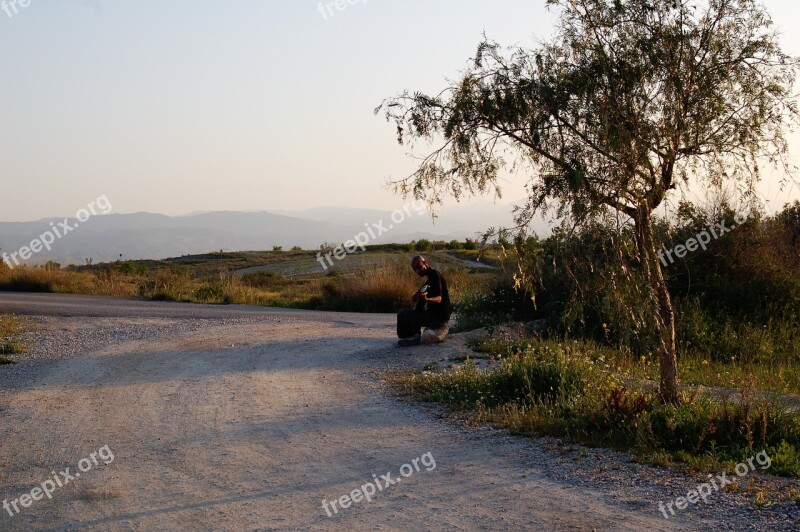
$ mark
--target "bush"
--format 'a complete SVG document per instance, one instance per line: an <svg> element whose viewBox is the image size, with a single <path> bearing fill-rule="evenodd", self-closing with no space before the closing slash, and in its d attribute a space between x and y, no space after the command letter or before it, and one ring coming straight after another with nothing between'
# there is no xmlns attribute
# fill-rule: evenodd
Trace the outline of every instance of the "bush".
<svg viewBox="0 0 800 532"><path fill-rule="evenodd" d="M420 252L426 252L431 251L433 247L431 241L425 239L421 239L416 242L414 246L414 250Z"/></svg>
<svg viewBox="0 0 800 532"><path fill-rule="evenodd" d="M796 446L783 441L778 445L767 450L767 454L771 457L772 463L771 470L775 473L783 476L794 477L800 477L800 452Z"/></svg>
<svg viewBox="0 0 800 532"><path fill-rule="evenodd" d="M483 290L476 292L468 292L454 302L454 310L456 314L456 320L453 328L454 332L469 330L495 325L511 321L524 321L537 318L541 315L536 310L530 296L523 291L516 289L514 279L508 275L502 275L491 279Z"/></svg>
<svg viewBox="0 0 800 532"><path fill-rule="evenodd" d="M207 303L216 303L229 304L233 301L230 296L226 294L222 286L211 284L207 284L195 290L193 294L192 300L196 302Z"/></svg>
<svg viewBox="0 0 800 532"><path fill-rule="evenodd" d="M676 312L679 354L694 353L710 360L731 361L795 360L800 338L797 316L800 312L800 239L795 237L799 233L800 205L799 201L772 218L750 217L749 221L710 243L706 252L699 250L664 268ZM545 240L517 238L516 249L520 272L525 274L525 288L535 295L536 307L528 306L526 297L513 293L514 280L508 275L481 296L465 302L459 313L465 327L513 319L546 318L565 336L596 341L630 350L636 355L648 356L657 342L655 307L650 291L638 273L640 267L635 255L635 244L630 227L613 225L610 221L570 230L559 228ZM734 222L735 212L724 205L707 214L683 204L677 226L660 222L655 229L667 249L692 237L723 219L729 228Z"/></svg>

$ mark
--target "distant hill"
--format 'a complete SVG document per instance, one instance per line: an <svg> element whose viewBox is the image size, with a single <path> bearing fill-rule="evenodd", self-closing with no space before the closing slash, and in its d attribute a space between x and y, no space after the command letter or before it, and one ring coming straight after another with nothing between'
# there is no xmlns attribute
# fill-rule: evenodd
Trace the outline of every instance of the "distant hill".
<svg viewBox="0 0 800 532"><path fill-rule="evenodd" d="M446 240L472 238L490 226L509 225L511 221L511 206L480 202L468 206L460 205L443 209L434 223L429 214L411 211L412 215L394 215L398 223L393 223L390 212L360 208L318 208L297 212L211 212L175 217L149 213L115 214L93 217L55 242L50 251L42 250L26 262L30 264L41 264L51 260L66 264L82 264L87 257L97 262L125 259L155 259L216 251L267 250L278 244L286 249L296 245L309 249L317 249L322 242L341 243L370 227L375 237L368 243L406 242L419 239ZM63 219L50 218L31 222L0 222L0 252L10 253L19 250ZM537 230L542 234L550 232L543 223ZM69 223L73 226L78 221L70 218ZM383 235L377 227L382 221Z"/></svg>

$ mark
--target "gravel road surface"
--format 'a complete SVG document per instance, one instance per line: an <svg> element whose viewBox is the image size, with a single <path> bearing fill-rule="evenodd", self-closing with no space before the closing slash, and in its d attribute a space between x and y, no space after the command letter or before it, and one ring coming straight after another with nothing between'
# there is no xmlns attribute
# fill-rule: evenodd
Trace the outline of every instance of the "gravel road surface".
<svg viewBox="0 0 800 532"><path fill-rule="evenodd" d="M84 296L0 293L0 312L26 315L29 331L20 338L30 347L17 364L0 366L0 497L10 504L0 512L0 530L548 530L797 530L800 514L794 502L755 507L752 494L720 493L665 520L658 510L659 500L668 503L698 485L699 477L633 463L625 454L567 444L558 440L515 437L494 429L463 427L436 407L414 404L390 395L375 374L390 368L421 368L430 361L446 361L467 351L461 334L438 346L394 347L394 315L329 313L237 306L209 306ZM381 486L368 500L348 501L341 498L375 481ZM54 486L49 497L33 488Z"/></svg>

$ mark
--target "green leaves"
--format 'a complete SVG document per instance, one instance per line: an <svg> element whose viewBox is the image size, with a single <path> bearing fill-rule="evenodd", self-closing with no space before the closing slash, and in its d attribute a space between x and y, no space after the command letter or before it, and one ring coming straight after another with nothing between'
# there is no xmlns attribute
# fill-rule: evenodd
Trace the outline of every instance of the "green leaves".
<svg viewBox="0 0 800 532"><path fill-rule="evenodd" d="M423 159L417 171L395 188L435 197L442 192L480 194L496 187L497 172L507 164L531 163L535 171L531 195L542 200L530 204L534 210L551 200L574 211L603 211L597 207L613 208L629 215L633 207L645 203L654 210L674 187L672 175L687 175L683 169L692 165L697 176L757 180L755 161L759 153L779 158L786 146L782 130L798 118L797 106L791 99L798 61L782 52L766 11L752 0L715 0L709 3L670 0L586 1L549 0L548 6L560 6L561 16L554 39L531 49L506 49L485 38L478 45L472 67L440 95L404 94L383 104L387 120L396 122L399 142L412 140L442 141L441 147Z"/></svg>

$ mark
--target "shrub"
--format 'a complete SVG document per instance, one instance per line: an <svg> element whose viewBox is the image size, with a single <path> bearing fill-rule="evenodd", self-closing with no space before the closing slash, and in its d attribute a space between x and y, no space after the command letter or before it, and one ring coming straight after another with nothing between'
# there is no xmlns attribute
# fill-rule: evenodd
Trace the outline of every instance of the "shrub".
<svg viewBox="0 0 800 532"><path fill-rule="evenodd" d="M221 303L230 304L233 300L228 296L220 285L211 284L207 284L195 290L193 294L192 300L196 302L209 303Z"/></svg>
<svg viewBox="0 0 800 532"><path fill-rule="evenodd" d="M426 252L431 251L433 247L431 241L425 239L421 239L416 242L414 246L414 250L420 252Z"/></svg>
<svg viewBox="0 0 800 532"><path fill-rule="evenodd" d="M458 300L454 300L454 308L456 315L456 320L453 328L455 332L468 330L495 325L511 321L524 321L541 316L536 310L530 295L516 288L514 279L509 275L502 275L493 278L487 282L485 289L474 292L469 292L459 296Z"/></svg>

